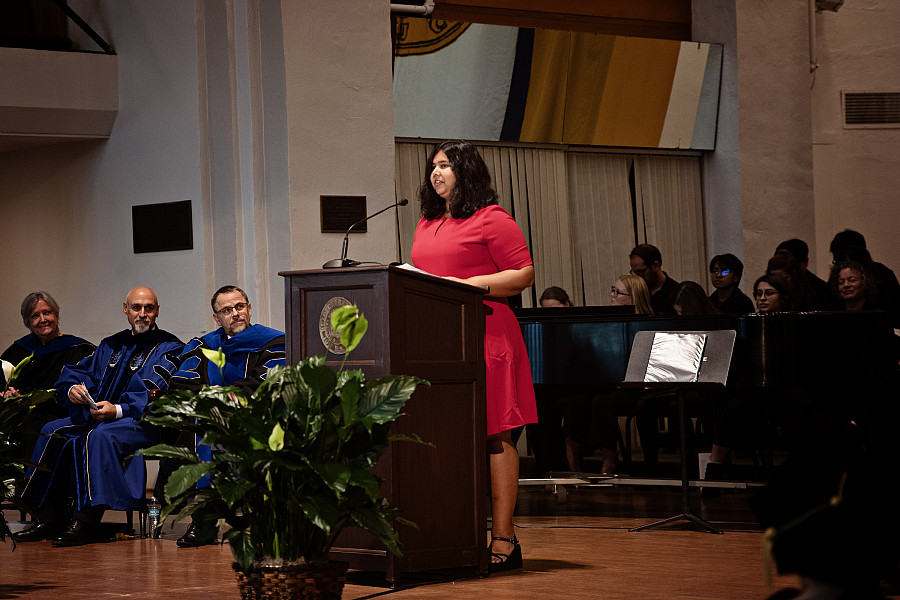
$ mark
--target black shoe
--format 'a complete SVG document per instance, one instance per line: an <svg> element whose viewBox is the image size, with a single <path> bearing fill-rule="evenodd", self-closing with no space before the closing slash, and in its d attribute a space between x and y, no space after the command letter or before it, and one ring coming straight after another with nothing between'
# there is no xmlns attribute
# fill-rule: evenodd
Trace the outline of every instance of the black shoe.
<svg viewBox="0 0 900 600"><path fill-rule="evenodd" d="M84 545L95 541L96 533L95 528L87 523L77 519L73 519L66 528L57 537L53 538L51 544L55 547L68 547Z"/></svg>
<svg viewBox="0 0 900 600"><path fill-rule="evenodd" d="M706 466L704 477L705 480L716 481L720 481L725 479L725 464L709 462ZM700 497L707 498L719 497L721 494L721 487L701 487Z"/></svg>
<svg viewBox="0 0 900 600"><path fill-rule="evenodd" d="M497 562L491 561L489 564L489 572L494 573L503 572L521 568L523 567L523 561L521 547L516 537L512 539L492 536L491 540L502 541L510 543L514 545L513 550L508 554L500 553L491 551L490 546L488 550L491 557L497 557L501 560Z"/></svg>
<svg viewBox="0 0 900 600"><path fill-rule="evenodd" d="M183 536L177 539L176 543L178 547L187 548L197 547L216 543L217 529L214 522L204 521L199 523L193 522Z"/></svg>
<svg viewBox="0 0 900 600"><path fill-rule="evenodd" d="M57 523L35 523L27 528L18 532L11 534L11 538L17 542L25 542L38 541L55 538L62 530L63 526Z"/></svg>

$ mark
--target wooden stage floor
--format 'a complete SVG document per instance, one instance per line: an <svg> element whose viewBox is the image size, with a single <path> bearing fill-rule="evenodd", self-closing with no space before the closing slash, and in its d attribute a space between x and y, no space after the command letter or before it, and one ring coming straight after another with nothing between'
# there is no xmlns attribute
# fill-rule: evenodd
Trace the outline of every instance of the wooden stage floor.
<svg viewBox="0 0 900 600"><path fill-rule="evenodd" d="M678 488L596 488L571 490L564 505L545 487L520 488L516 520L517 534L523 545L525 569L484 578L457 578L445 572L409 575L394 589L387 587L373 574L351 572L342 597L346 599L394 597L400 600L451 598L490 598L494 600L542 600L564 596L571 598L698 600L732 598L763 599L781 587L796 585L795 578L774 576L771 587L767 582L761 530L749 506L750 491L730 490L718 498L700 499L696 491L691 494L692 512L726 531L724 536L683 529L684 522L642 532L631 532L627 529L680 513L681 497ZM186 600L215 598L223 600L240 598L231 569L230 549L221 545L179 550L174 541L186 528L181 522L172 529L167 525L162 539L129 539L74 548L52 548L49 542L18 544L14 552L10 541L0 547L0 599L22 598L83 599L113 598ZM111 513L110 521L123 516L119 513Z"/></svg>

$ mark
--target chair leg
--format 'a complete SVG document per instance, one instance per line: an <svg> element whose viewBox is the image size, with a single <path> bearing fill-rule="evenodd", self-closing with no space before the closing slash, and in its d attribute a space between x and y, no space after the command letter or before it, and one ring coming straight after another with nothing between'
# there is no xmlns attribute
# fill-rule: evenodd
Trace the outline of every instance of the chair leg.
<svg viewBox="0 0 900 600"><path fill-rule="evenodd" d="M627 415L625 425L625 447L623 453L623 462L627 473L632 473L632 426L634 415Z"/></svg>

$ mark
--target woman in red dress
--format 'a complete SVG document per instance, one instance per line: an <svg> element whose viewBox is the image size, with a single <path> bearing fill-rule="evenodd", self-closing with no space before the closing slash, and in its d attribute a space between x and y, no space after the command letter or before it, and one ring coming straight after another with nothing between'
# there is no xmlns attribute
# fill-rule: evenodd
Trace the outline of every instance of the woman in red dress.
<svg viewBox="0 0 900 600"><path fill-rule="evenodd" d="M428 159L425 179L418 193L423 216L417 226L412 249L412 260L416 267L439 276L489 289L484 299L486 320L485 334L487 443L490 461L492 507L491 572L521 568L522 557L512 521L518 489L519 457L511 436L512 429L538 421L530 367L519 325L507 302L507 297L517 295L534 283L534 268L522 232L508 213L499 206L487 167L474 146L464 141L447 141L435 148Z"/></svg>

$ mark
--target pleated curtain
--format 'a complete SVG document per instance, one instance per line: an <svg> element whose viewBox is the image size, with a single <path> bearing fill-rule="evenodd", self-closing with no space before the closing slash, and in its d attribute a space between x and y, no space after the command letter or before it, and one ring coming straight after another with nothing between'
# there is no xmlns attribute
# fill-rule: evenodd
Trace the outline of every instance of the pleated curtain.
<svg viewBox="0 0 900 600"><path fill-rule="evenodd" d="M502 206L515 218L529 245L535 267L535 286L521 295L523 307L533 307L545 287L555 285L564 288L577 305L609 305L609 288L617 277L629 271L628 253L638 243L652 243L661 249L665 270L677 280L692 279L705 286L705 240L698 157L646 156L490 144L477 146L489 169ZM411 204L399 209L398 236L402 260L409 262L415 227L420 215L416 191L426 176L426 159L433 143L397 141L395 155L397 199L408 198ZM635 175L634 196L628 179L632 167Z"/></svg>
<svg viewBox="0 0 900 600"><path fill-rule="evenodd" d="M658 156L640 156L635 158L635 187L638 239L642 242L653 244L659 248L663 259L663 270L677 281L692 280L707 288L708 281L705 236L700 176L699 157Z"/></svg>

